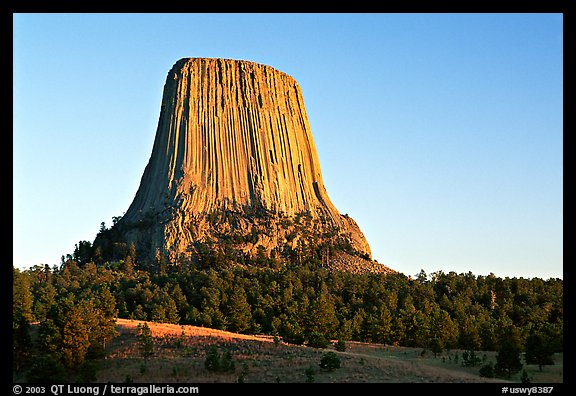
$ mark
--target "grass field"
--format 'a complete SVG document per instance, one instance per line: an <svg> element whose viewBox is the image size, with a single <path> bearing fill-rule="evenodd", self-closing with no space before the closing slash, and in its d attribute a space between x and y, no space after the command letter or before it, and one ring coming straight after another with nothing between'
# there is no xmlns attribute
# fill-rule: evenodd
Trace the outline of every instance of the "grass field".
<svg viewBox="0 0 576 396"><path fill-rule="evenodd" d="M99 362L97 381L119 383L127 381L169 383L177 382L192 383L223 382L236 382L244 370L244 382L304 382L311 378L317 383L338 382L507 382L501 379L481 378L478 373L479 367L466 368L455 362L456 355L462 356L462 351L454 350L435 357L428 351L422 356L422 349L353 342L347 342L346 352L336 352L333 346L326 349L320 349L274 342L273 337L245 335L199 327L168 324L148 323L154 338L153 356L145 360L141 355L137 335L139 321L118 319L117 324L120 335L109 344L107 358ZM209 372L204 366L207 349L214 344L221 351L230 350L235 366L234 372L226 373ZM537 366L529 365L525 367L533 382L563 382L563 355L555 355L555 365L544 367L540 374ZM318 365L326 351L334 351L341 359L341 367L332 371L323 370ZM495 352L480 352L479 356L495 362ZM512 382L520 382L520 374L511 377ZM315 372L310 376L310 367Z"/></svg>

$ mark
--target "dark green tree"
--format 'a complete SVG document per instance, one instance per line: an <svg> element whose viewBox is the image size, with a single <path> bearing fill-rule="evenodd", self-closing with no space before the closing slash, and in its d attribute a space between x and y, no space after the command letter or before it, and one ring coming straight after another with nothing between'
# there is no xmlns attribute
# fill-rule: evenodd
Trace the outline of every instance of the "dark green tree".
<svg viewBox="0 0 576 396"><path fill-rule="evenodd" d="M247 363L243 363L242 366L242 368L237 380L238 383L244 383L246 378L249 373L249 368Z"/></svg>
<svg viewBox="0 0 576 396"><path fill-rule="evenodd" d="M481 358L477 356L474 350L465 350L462 355L462 365L465 367L474 367L481 362Z"/></svg>
<svg viewBox="0 0 576 396"><path fill-rule="evenodd" d="M32 313L33 299L27 274L21 272L17 269L13 267L13 326L12 331L13 339L13 366L16 371L20 371L21 368L28 363L32 355L31 351L32 345L32 341L30 335L30 322L33 317Z"/></svg>
<svg viewBox="0 0 576 396"><path fill-rule="evenodd" d="M91 347L92 351L96 352L96 356L102 356L106 347L107 342L118 335L116 328L116 318L118 315L118 311L116 308L116 302L114 297L107 286L105 286L97 292L95 297L90 304L91 308L86 310L92 312L92 316L90 319L91 332L90 337Z"/></svg>
<svg viewBox="0 0 576 396"><path fill-rule="evenodd" d="M436 348L441 347L441 349L450 349L456 347L459 333L458 327L454 322L447 311L443 310L436 306L433 310L430 332L430 336L433 344ZM436 353L440 353L443 351L441 350ZM436 339L439 341L432 341ZM430 349L434 352L434 350Z"/></svg>
<svg viewBox="0 0 576 396"><path fill-rule="evenodd" d="M235 364L232 358L231 352L227 349L221 356L216 346L212 345L208 350L206 354L205 362L204 364L206 369L210 371L223 372L231 372L235 370Z"/></svg>
<svg viewBox="0 0 576 396"><path fill-rule="evenodd" d="M125 273L128 276L132 276L135 268L137 267L137 257L136 250L134 242L132 242L129 248L128 253L125 258L123 264L122 269Z"/></svg>
<svg viewBox="0 0 576 396"><path fill-rule="evenodd" d="M530 383L531 381L531 379L526 370L524 369L522 372L521 379L521 383Z"/></svg>
<svg viewBox="0 0 576 396"><path fill-rule="evenodd" d="M525 348L525 360L527 364L537 364L540 370L541 372L544 365L553 365L554 361L553 357L554 351L550 340L543 334L539 332L532 332L527 338Z"/></svg>
<svg viewBox="0 0 576 396"><path fill-rule="evenodd" d="M60 354L62 363L69 368L77 368L84 362L90 346L90 328L87 323L86 310L78 306L74 306L65 314L65 321L61 332L62 336L59 354Z"/></svg>
<svg viewBox="0 0 576 396"><path fill-rule="evenodd" d="M305 342L305 337L303 331L297 322L288 322L284 327L282 334L284 341L291 344L301 345Z"/></svg>
<svg viewBox="0 0 576 396"><path fill-rule="evenodd" d="M245 290L240 285L236 284L231 289L226 302L224 305L224 311L226 312L229 324L229 330L237 332L243 332L250 328L252 319L251 308L247 301Z"/></svg>
<svg viewBox="0 0 576 396"><path fill-rule="evenodd" d="M305 383L311 383L315 382L315 378L314 377L316 373L313 367L310 365L305 371L306 379Z"/></svg>
<svg viewBox="0 0 576 396"><path fill-rule="evenodd" d="M441 354L444 349L444 343L442 339L437 337L434 337L430 342L429 348L432 352L434 354L434 358L436 358L438 354Z"/></svg>
<svg viewBox="0 0 576 396"><path fill-rule="evenodd" d="M306 320L308 332L314 331L322 334L329 338L336 336L335 331L338 327L339 323L337 318L333 301L329 291L325 283L323 281L317 297L308 307L308 311Z"/></svg>
<svg viewBox="0 0 576 396"><path fill-rule="evenodd" d="M143 324L138 324L137 328L139 332L138 337L139 347L141 354L145 360L154 355L153 349L154 345L152 334L150 328L146 322Z"/></svg>
<svg viewBox="0 0 576 396"><path fill-rule="evenodd" d="M211 346L208 351L206 355L204 364L206 369L209 371L220 371L220 356L218 350L216 346Z"/></svg>
<svg viewBox="0 0 576 396"><path fill-rule="evenodd" d="M344 352L346 349L346 342L342 339L338 339L336 343L334 345L335 349L340 352Z"/></svg>
<svg viewBox="0 0 576 396"><path fill-rule="evenodd" d="M37 343L39 351L43 354L50 355L55 358L60 348L62 336L59 328L53 319L49 318L40 323L38 331Z"/></svg>
<svg viewBox="0 0 576 396"><path fill-rule="evenodd" d="M13 367L16 372L20 371L23 367L29 363L32 356L32 348L33 346L30 334L30 324L24 317L20 316L19 321L12 323L16 325L13 329Z"/></svg>
<svg viewBox="0 0 576 396"><path fill-rule="evenodd" d="M69 382L70 377L69 373L63 365L53 356L49 354L41 354L34 359L31 369L26 374L27 381L33 383L64 383Z"/></svg>
<svg viewBox="0 0 576 396"><path fill-rule="evenodd" d="M222 355L220 359L220 370L224 372L233 372L235 369L235 364L232 358L232 353L228 350L226 350Z"/></svg>
<svg viewBox="0 0 576 396"><path fill-rule="evenodd" d="M482 366L479 371L479 375L482 377L489 378L494 378L494 366L492 362L488 362L488 363Z"/></svg>
<svg viewBox="0 0 576 396"><path fill-rule="evenodd" d="M501 343L500 349L497 354L496 357L495 373L498 375L504 375L508 378L510 378L512 374L519 372L523 366L520 359L520 350L515 344L515 343L509 340L506 340Z"/></svg>
<svg viewBox="0 0 576 396"><path fill-rule="evenodd" d="M330 345L330 341L321 333L317 331L312 331L308 336L307 345L314 348L326 348Z"/></svg>
<svg viewBox="0 0 576 396"><path fill-rule="evenodd" d="M83 265L87 263L92 260L93 254L93 250L92 243L88 241L83 240L76 243L73 255L73 260L77 262L78 264ZM102 223L101 226L105 227L104 223Z"/></svg>
<svg viewBox="0 0 576 396"><path fill-rule="evenodd" d="M33 317L33 297L29 278L27 274L21 272L17 268L13 268L13 320L18 323L22 318L28 322L32 321Z"/></svg>
<svg viewBox="0 0 576 396"><path fill-rule="evenodd" d="M334 352L328 352L323 355L319 364L322 369L325 369L329 371L333 371L333 370L341 367L341 363L340 359L336 353Z"/></svg>

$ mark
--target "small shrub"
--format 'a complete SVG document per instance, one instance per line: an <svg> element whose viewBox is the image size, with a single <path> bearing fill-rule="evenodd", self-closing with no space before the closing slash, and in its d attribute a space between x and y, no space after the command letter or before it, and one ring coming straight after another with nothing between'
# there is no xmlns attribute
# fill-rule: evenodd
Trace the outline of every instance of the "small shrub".
<svg viewBox="0 0 576 396"><path fill-rule="evenodd" d="M465 367L474 367L481 362L481 361L480 357L476 356L475 351L471 350L467 350L463 352L462 359L462 365Z"/></svg>
<svg viewBox="0 0 576 396"><path fill-rule="evenodd" d="M233 360L232 359L231 352L227 350L222 356L220 359L220 371L225 372L231 372L235 370L235 364Z"/></svg>
<svg viewBox="0 0 576 396"><path fill-rule="evenodd" d="M344 352L346 349L346 343L344 340L340 339L335 343L335 349L340 352Z"/></svg>
<svg viewBox="0 0 576 396"><path fill-rule="evenodd" d="M94 382L97 378L96 375L97 369L96 364L92 361L86 361L80 365L78 374L79 376L79 382L86 383Z"/></svg>
<svg viewBox="0 0 576 396"><path fill-rule="evenodd" d="M154 353L153 349L154 347L154 343L151 331L147 323L144 323L144 325L140 324L137 326L138 332L139 349L144 359L151 357Z"/></svg>
<svg viewBox="0 0 576 396"><path fill-rule="evenodd" d="M27 374L27 382L44 383L50 383L59 382L63 383L67 382L67 372L63 365L52 357L51 355L41 355L34 360L31 368Z"/></svg>
<svg viewBox="0 0 576 396"><path fill-rule="evenodd" d="M183 355L185 357L190 357L192 356L194 352L193 348L186 346L185 348L184 346Z"/></svg>
<svg viewBox="0 0 576 396"><path fill-rule="evenodd" d="M312 366L309 366L305 371L306 379L306 383L313 383L315 380L314 376L316 372Z"/></svg>
<svg viewBox="0 0 576 396"><path fill-rule="evenodd" d="M210 371L223 372L231 372L235 370L235 365L231 355L230 351L226 351L221 357L220 355L216 347L217 346L211 346L206 356L205 363L205 368Z"/></svg>
<svg viewBox="0 0 576 396"><path fill-rule="evenodd" d="M313 331L315 332L311 332L308 338L308 342L307 345L311 347L318 348L327 348L330 344L330 343L322 333L317 332Z"/></svg>
<svg viewBox="0 0 576 396"><path fill-rule="evenodd" d="M491 361L489 363L484 365L480 368L479 373L480 377L490 378L494 378L494 367Z"/></svg>
<svg viewBox="0 0 576 396"><path fill-rule="evenodd" d="M340 358L338 357L336 353L332 352L326 352L321 359L320 364L319 364L322 369L327 369L325 370L331 371L337 368L340 368L341 364Z"/></svg>
<svg viewBox="0 0 576 396"><path fill-rule="evenodd" d="M530 383L531 381L531 379L528 374L526 370L524 369L522 373L521 380L522 383Z"/></svg>
<svg viewBox="0 0 576 396"><path fill-rule="evenodd" d="M219 371L220 369L220 357L217 348L213 345L209 350L206 356L204 364L206 369L210 371Z"/></svg>
<svg viewBox="0 0 576 396"><path fill-rule="evenodd" d="M249 374L249 368L247 364L248 363L243 363L241 372L237 380L238 383L244 383L245 381L246 376Z"/></svg>
<svg viewBox="0 0 576 396"><path fill-rule="evenodd" d="M304 335L302 331L298 325L290 325L287 330L285 334L283 336L283 340L287 343L292 344L301 345L304 343L305 339Z"/></svg>

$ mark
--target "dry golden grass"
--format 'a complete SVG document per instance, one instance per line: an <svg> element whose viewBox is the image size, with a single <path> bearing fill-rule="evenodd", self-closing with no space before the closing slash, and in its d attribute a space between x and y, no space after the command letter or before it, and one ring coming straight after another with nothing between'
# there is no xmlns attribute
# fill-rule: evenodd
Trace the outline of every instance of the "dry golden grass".
<svg viewBox="0 0 576 396"><path fill-rule="evenodd" d="M503 380L481 378L478 374L479 367L465 368L453 362L452 356L462 351L452 351L449 361L447 356L434 358L429 351L424 357L420 356L421 349L352 342L347 342L347 351L337 353L341 360L342 367L331 372L320 369L319 364L322 355L328 351L335 351L333 347L326 349L316 349L308 347L283 344L275 345L271 336L246 335L200 327L157 323L148 323L154 338L154 356L145 360L141 357L136 336L141 321L118 319L117 324L120 335L110 344L107 358L101 362L97 377L98 382L123 382L129 379L135 382L183 383L236 382L244 366L249 370L244 382L306 382L306 368L314 368L314 382L503 382ZM207 348L215 344L221 351L231 350L236 370L232 373L213 373L205 369L204 364ZM561 355L555 366L545 367L543 373L539 375L537 367L528 366L529 373L535 380L551 382L562 382L562 366ZM488 358L493 359L495 354L490 352ZM519 381L519 376L511 380Z"/></svg>
<svg viewBox="0 0 576 396"><path fill-rule="evenodd" d="M183 334L187 337L217 337L225 340L240 339L269 342L273 342L273 337L264 335L247 335L220 330L188 325L181 325L166 323L157 323L134 320L124 319L118 318L116 323L119 331L122 333L129 332L133 333L137 332L137 326L140 324L148 323L153 337L175 336L179 336Z"/></svg>

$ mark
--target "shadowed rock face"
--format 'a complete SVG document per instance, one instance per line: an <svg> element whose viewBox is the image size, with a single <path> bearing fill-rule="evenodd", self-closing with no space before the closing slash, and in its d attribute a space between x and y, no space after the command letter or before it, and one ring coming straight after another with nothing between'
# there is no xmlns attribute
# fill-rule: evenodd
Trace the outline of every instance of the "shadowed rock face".
<svg viewBox="0 0 576 396"><path fill-rule="evenodd" d="M371 257L370 248L358 226L351 218L341 215L331 202L323 183L319 162L299 86L293 78L271 67L246 61L200 58L186 58L178 61L169 72L165 83L159 121L151 156L132 204L117 225L126 242L134 242L138 251L150 257L161 251L173 257L194 252L193 243L210 241L216 243L223 236L252 234L253 238L237 238L234 243L245 252L254 252L259 245L269 251L287 245L295 247L300 239L305 243L328 241L347 241L358 254ZM294 233L304 227L309 240Z"/></svg>

